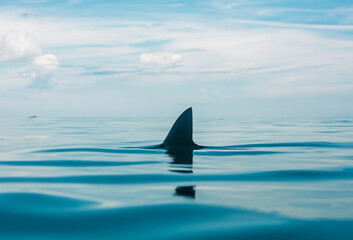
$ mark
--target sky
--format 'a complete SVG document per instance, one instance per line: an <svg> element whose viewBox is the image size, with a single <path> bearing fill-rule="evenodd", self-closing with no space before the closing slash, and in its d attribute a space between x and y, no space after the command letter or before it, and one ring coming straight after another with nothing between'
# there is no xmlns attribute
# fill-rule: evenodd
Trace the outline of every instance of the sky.
<svg viewBox="0 0 353 240"><path fill-rule="evenodd" d="M143 1L111 0L0 0L0 117L26 117L32 115L52 117L174 117L191 105L198 117L221 118L264 118L353 117L353 1L335 0L239 0L235 1L191 0L178 1L160 0Z"/></svg>

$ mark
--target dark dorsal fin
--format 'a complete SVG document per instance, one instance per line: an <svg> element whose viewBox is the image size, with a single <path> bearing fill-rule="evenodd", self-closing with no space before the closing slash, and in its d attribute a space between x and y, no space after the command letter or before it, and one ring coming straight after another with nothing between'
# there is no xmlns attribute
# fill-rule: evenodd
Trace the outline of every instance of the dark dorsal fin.
<svg viewBox="0 0 353 240"><path fill-rule="evenodd" d="M193 131L192 114L192 108L190 107L181 114L175 122L172 127L163 143L164 146L167 147L173 148L174 147L188 147L195 148L197 145L193 142L192 135Z"/></svg>

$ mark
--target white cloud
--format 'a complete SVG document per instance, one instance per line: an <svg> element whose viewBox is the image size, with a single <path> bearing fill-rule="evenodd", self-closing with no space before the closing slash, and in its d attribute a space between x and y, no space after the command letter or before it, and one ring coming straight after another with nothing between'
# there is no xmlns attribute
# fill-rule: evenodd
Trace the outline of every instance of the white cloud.
<svg viewBox="0 0 353 240"><path fill-rule="evenodd" d="M15 72L19 71L12 71L14 75L2 80L2 85L9 86L15 85L22 86L26 85L32 87L39 87L44 88L49 87L53 74L58 69L59 62L56 56L49 54L43 55L40 45L33 33L29 31L12 31L5 34L0 41L0 60L9 66L13 65L11 61L22 60L27 60L32 62L23 70L20 72L19 76L26 79L26 81L19 81L18 76L16 77ZM6 67L9 69L14 69L18 67L18 64L11 67ZM12 79L15 83L9 83ZM16 78L19 83L21 84L16 83Z"/></svg>
<svg viewBox="0 0 353 240"><path fill-rule="evenodd" d="M2 37L0 44L0 61L10 61L15 60L32 58L42 54L42 51L40 45L35 37L32 33L24 31L14 31L6 34Z"/></svg>
<svg viewBox="0 0 353 240"><path fill-rule="evenodd" d="M22 76L26 77L32 80L32 85L31 83L30 87L35 87L46 88L50 86L52 76L57 69L59 65L59 62L56 56L51 54L46 54L48 55L44 55L36 57L33 61L29 69L26 71L22 73Z"/></svg>
<svg viewBox="0 0 353 240"><path fill-rule="evenodd" d="M144 67L158 69L162 70L168 68L176 66L176 65L182 61L182 56L178 54L172 53L168 53L164 52L166 53L157 53L149 54L145 53L141 54L139 58L140 62L143 66Z"/></svg>
<svg viewBox="0 0 353 240"><path fill-rule="evenodd" d="M33 61L33 66L36 68L40 69L41 73L46 74L53 72L56 70L59 64L57 57L51 54L46 54L48 55L43 55L35 58Z"/></svg>

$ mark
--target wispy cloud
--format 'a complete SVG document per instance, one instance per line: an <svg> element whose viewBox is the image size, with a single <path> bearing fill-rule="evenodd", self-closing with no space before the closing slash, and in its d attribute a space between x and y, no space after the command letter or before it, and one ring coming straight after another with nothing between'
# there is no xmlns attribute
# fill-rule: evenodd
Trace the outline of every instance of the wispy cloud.
<svg viewBox="0 0 353 240"><path fill-rule="evenodd" d="M135 73L140 72L140 70L136 68L131 68L133 69L124 69L106 70L102 70L86 72L81 75L86 75L103 76L111 75L126 74L131 74Z"/></svg>
<svg viewBox="0 0 353 240"><path fill-rule="evenodd" d="M325 24L299 24L289 23L279 22L269 21L249 20L231 20L232 22L237 23L243 24L258 25L268 26L272 27L291 28L311 29L328 30L336 30L349 31L353 31L353 25L339 25L335 24L331 25Z"/></svg>

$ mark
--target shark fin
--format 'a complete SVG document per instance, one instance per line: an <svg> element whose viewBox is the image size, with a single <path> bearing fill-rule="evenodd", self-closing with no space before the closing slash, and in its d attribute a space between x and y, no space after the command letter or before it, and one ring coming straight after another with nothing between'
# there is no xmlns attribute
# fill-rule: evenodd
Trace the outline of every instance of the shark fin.
<svg viewBox="0 0 353 240"><path fill-rule="evenodd" d="M163 143L163 147L167 149L174 148L186 148L197 149L201 148L201 147L194 143L192 135L193 131L192 108L191 107L187 109L178 117L178 118L173 125Z"/></svg>

